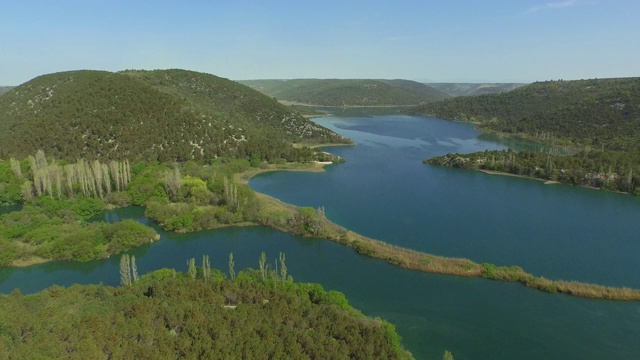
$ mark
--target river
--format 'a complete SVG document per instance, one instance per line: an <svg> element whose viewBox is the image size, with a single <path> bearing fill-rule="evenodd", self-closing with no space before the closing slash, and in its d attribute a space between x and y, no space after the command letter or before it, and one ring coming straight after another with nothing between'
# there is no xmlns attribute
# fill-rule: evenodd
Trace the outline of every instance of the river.
<svg viewBox="0 0 640 360"><path fill-rule="evenodd" d="M253 189L302 206L324 206L329 219L365 235L395 244L440 255L466 257L478 262L491 262L501 265L519 265L529 272L554 279L566 279L640 288L640 243L638 239L640 202L634 197L561 185L545 185L539 181L422 165L421 159L450 152L465 152L505 148L499 140L481 135L471 125L428 118L393 115L372 117L326 117L315 121L357 141L358 146L329 148L331 152L345 157L346 163L328 166L325 173L276 172L259 175L249 182ZM640 355L640 303L599 301L544 293L516 284L429 274L400 269L378 260L365 258L337 244L317 239L305 239L261 227L214 229L191 234L161 233L160 242L133 250L141 273L166 266L185 271L187 258L210 254L213 266L226 271L228 253L233 251L237 269L257 266L259 252L265 251L273 262L280 251L286 252L289 272L296 281L320 282L327 288L344 292L354 306L370 316L379 316L396 324L404 343L417 359L439 359L446 348L458 359L529 359L552 358L575 359L637 359ZM118 257L85 263L54 262L23 269L0 269L0 291L7 293L17 287L24 293L36 292L53 284L93 283L118 284ZM141 209L133 207L105 213L105 221L133 218L145 222Z"/></svg>

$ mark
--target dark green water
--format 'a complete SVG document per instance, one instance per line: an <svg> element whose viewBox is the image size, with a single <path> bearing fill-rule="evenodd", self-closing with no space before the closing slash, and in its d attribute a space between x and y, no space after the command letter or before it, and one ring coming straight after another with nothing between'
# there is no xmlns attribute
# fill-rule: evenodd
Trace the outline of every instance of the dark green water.
<svg viewBox="0 0 640 360"><path fill-rule="evenodd" d="M631 197L564 186L549 186L535 181L429 166L420 162L424 157L452 152L464 152L504 147L497 143L478 139L478 132L468 125L424 118L391 116L374 118L324 118L317 121L357 141L359 146L329 149L347 159L344 164L330 166L326 173L269 173L252 179L251 187L297 205L325 206L328 217L358 232L385 241L438 254L464 257L506 265L517 264L531 272L549 277L640 287L640 250L637 219L640 203ZM260 251L265 251L273 261L281 250L287 253L288 270L297 281L311 281L344 292L352 304L370 316L379 316L396 324L405 344L417 359L440 359L445 348L452 351L456 359L635 359L640 358L640 304L589 300L538 292L517 284L435 275L399 269L380 261L361 257L351 250L323 240L305 239L259 227L204 231L193 234L161 234L161 242L131 251L136 257L140 273L167 266L186 271L186 259L210 254L213 266L226 270L228 252L234 252L237 268L256 267ZM0 269L0 291L7 293L19 286L23 293L36 292L53 284L92 283L118 284L118 257L86 263L50 263L23 269ZM105 214L106 222L132 217L144 222L141 208L128 208Z"/></svg>

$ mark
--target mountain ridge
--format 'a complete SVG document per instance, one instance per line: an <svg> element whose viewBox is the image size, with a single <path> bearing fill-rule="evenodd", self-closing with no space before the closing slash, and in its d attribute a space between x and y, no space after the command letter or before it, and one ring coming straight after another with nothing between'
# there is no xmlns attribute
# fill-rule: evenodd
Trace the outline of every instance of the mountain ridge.
<svg viewBox="0 0 640 360"><path fill-rule="evenodd" d="M461 96L476 96L480 95L507 92L528 84L524 83L431 83L427 82L425 84L454 97Z"/></svg>
<svg viewBox="0 0 640 360"><path fill-rule="evenodd" d="M289 79L283 80L271 79L269 80L249 80L239 81L239 83L249 86L279 100L321 106L374 106L417 105L421 103L447 99L449 95L421 83L409 80L397 79L393 80L375 79Z"/></svg>

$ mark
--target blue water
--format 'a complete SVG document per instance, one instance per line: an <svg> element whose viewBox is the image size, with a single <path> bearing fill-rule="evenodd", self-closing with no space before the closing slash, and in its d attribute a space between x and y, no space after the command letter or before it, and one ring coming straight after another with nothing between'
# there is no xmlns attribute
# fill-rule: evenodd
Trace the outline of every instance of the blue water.
<svg viewBox="0 0 640 360"><path fill-rule="evenodd" d="M358 146L327 149L348 159L346 163L328 166L326 173L279 172L260 175L249 183L256 189L297 205L324 206L330 219L368 236L415 249L507 265L518 264L533 273L550 277L640 287L640 271L637 216L640 203L633 197L509 177L493 176L471 171L434 167L420 163L425 157L447 153L504 148L502 144L483 138L469 125L430 118L389 116L369 118L322 118L317 121L355 140ZM187 258L211 255L212 266L226 271L229 251L234 253L236 268L257 267L259 253L264 250L273 262L280 251L286 252L289 272L296 281L320 282L327 288L344 292L354 306L370 316L379 316L396 324L405 345L417 359L440 359L446 348L458 359L640 359L640 303L599 301L544 293L516 284L422 273L400 269L383 262L363 257L348 248L321 239L306 239L260 227L218 229L188 234L161 233L161 241L129 252L136 256L140 274L166 266L185 271ZM118 257L85 263L54 262L23 269L0 269L0 292L7 293L17 287L27 294L55 284L96 283L119 284ZM142 209L133 207L105 213L104 221L132 218L145 222Z"/></svg>
<svg viewBox="0 0 640 360"><path fill-rule="evenodd" d="M504 148L501 144L479 140L477 131L469 124L455 123L432 118L390 116L367 118L323 118L318 122L356 140L359 146L334 148L329 150L346 158L346 163L327 167L326 173L266 173L253 178L250 184L256 190L300 206L324 206L329 218L359 233L394 244L440 255L470 258L478 262L490 262L501 265L520 265L529 272L555 279L577 280L619 286L640 287L640 210L640 198L562 185L546 185L540 181L480 173L476 171L438 167L420 163L424 158L449 153L478 151Z"/></svg>

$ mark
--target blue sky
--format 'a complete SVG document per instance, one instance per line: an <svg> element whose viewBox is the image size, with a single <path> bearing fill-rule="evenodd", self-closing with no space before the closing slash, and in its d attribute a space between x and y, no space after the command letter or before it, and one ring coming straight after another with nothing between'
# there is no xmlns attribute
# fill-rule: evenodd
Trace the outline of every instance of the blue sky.
<svg viewBox="0 0 640 360"><path fill-rule="evenodd" d="M387 1L365 0L297 0L267 1L221 0L217 1L77 0L0 0L0 85L17 85L45 73L81 69L109 70L181 68L210 73L235 80L282 78L397 78L437 82L529 82L545 80L640 76L640 1L634 0L397 0Z"/></svg>

